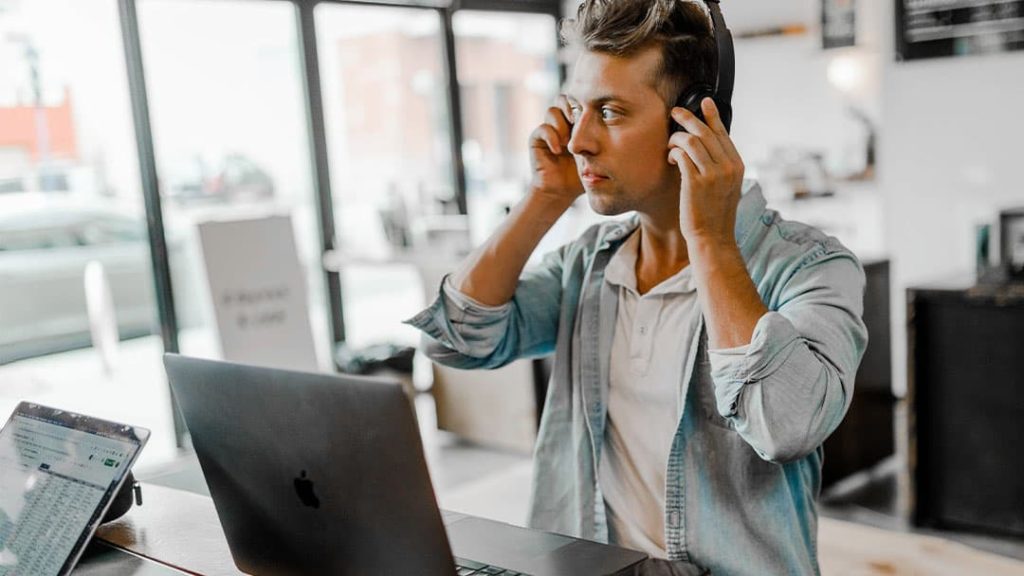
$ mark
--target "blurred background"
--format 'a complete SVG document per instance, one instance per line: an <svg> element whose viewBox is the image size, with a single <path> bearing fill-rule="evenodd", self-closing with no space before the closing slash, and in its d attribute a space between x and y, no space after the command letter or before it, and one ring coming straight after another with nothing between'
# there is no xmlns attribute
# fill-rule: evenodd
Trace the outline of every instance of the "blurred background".
<svg viewBox="0 0 1024 576"><path fill-rule="evenodd" d="M419 333L401 323L432 300L440 276L493 231L529 182L526 140L570 73L574 55L559 43L557 22L576 11L574 0L398 0L383 2L279 0L0 0L0 414L25 399L148 427L154 433L136 468L141 478L202 492L185 427L173 408L160 357L165 351L230 360L235 327L251 320L225 315L199 225L287 217L294 240L295 277L303 333L313 345L313 369L388 374L403 379L417 404L439 497L445 503L515 522L525 520L524 484L546 384L547 362L526 360L486 378L434 366L414 352ZM721 8L734 35L737 61L733 138L773 209L835 235L858 254L868 271L865 318L872 333L851 413L826 447L824 514L900 533L935 535L1009 558L1024 559L1024 467L1015 449L1024 439L1024 189L1020 176L1024 111L1024 1L724 0ZM582 200L554 227L535 256L566 242L598 218ZM266 278L285 268L258 244L232 247L239 259L263 263ZM498 407L485 423L473 415Z"/></svg>

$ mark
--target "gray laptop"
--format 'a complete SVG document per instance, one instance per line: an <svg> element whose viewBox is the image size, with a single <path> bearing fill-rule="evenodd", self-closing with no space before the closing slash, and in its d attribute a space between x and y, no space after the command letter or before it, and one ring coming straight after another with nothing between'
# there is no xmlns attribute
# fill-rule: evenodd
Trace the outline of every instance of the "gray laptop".
<svg viewBox="0 0 1024 576"><path fill-rule="evenodd" d="M454 574L609 575L624 573L647 557L644 553L450 512L441 513L435 499L411 402L397 383L373 378L285 371L166 354L164 360L169 380L192 436L192 441L237 567L254 575L302 574L450 576Z"/></svg>

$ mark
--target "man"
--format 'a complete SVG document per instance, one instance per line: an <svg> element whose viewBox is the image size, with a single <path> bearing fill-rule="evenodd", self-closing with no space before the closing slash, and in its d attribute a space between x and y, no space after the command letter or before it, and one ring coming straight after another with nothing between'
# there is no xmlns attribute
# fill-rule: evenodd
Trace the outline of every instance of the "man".
<svg viewBox="0 0 1024 576"><path fill-rule="evenodd" d="M679 565L694 564L715 574L818 574L816 540L822 442L839 424L851 400L854 375L867 342L862 316L863 270L855 257L834 239L768 211L756 183L743 181L744 166L711 98L701 104L706 123L673 102L691 82L714 83L715 42L701 6L680 0L584 0L574 21L566 22L567 37L582 48L569 88L530 137L532 179L529 191L493 236L444 282L438 301L409 322L426 332L428 353L435 361L461 368L496 368L518 358L556 353L536 449L530 522L534 527L632 547ZM579 194L585 193L594 211L609 216L635 211L630 218L598 224L525 271L525 264L539 241ZM686 130L674 132L670 118Z"/></svg>

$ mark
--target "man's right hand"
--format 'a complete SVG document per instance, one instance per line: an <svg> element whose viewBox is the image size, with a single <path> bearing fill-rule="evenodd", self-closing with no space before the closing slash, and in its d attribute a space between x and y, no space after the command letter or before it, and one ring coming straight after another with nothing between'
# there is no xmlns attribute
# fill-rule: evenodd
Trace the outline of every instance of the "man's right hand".
<svg viewBox="0 0 1024 576"><path fill-rule="evenodd" d="M555 105L548 108L544 122L531 133L529 141L532 176L530 186L531 192L564 200L567 205L584 192L573 156L568 150L568 144L572 135L572 111L565 95L559 95Z"/></svg>

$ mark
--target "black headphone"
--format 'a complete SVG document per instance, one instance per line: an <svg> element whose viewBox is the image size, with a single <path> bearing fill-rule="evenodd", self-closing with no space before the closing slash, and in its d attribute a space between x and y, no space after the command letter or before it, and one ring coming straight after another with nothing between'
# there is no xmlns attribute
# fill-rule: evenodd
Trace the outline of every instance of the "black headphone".
<svg viewBox="0 0 1024 576"><path fill-rule="evenodd" d="M715 64L715 86L700 83L689 86L679 97L675 106L685 108L704 121L701 104L704 98L711 97L718 108L723 123L727 130L731 130L732 112L731 100L733 91L735 71L735 60L733 42L731 32L726 25L719 6L719 0L705 0L711 17L713 35L717 46L717 52ZM673 121L674 131L685 130Z"/></svg>

